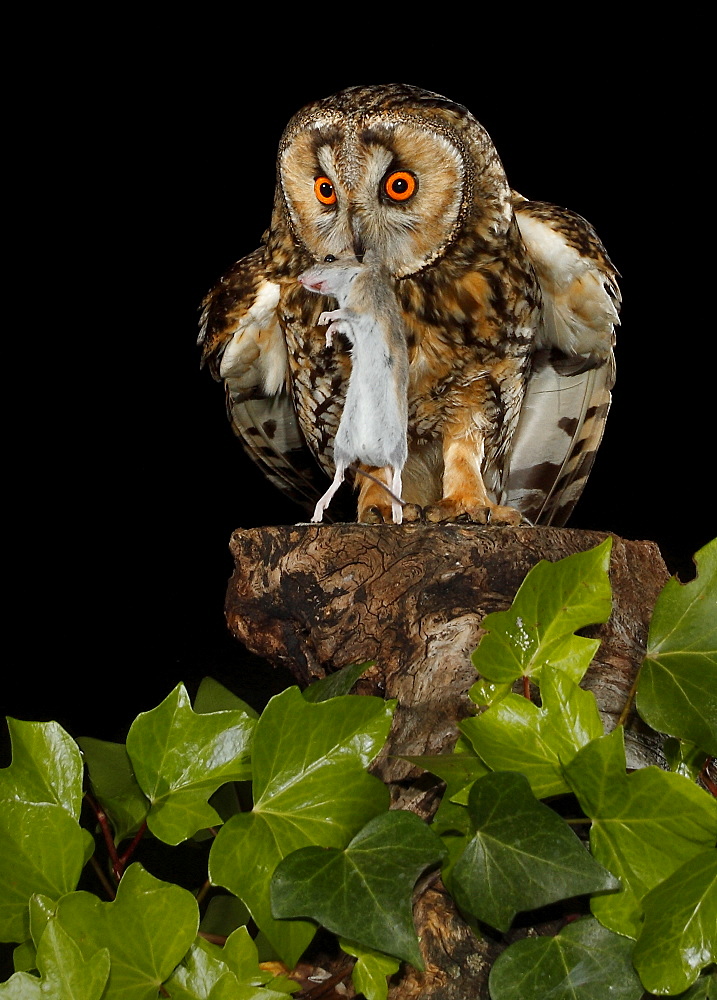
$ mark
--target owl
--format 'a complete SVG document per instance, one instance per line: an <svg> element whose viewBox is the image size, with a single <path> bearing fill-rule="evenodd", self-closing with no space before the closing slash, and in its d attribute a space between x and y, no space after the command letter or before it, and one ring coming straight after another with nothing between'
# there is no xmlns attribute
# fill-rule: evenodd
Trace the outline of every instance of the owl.
<svg viewBox="0 0 717 1000"><path fill-rule="evenodd" d="M408 84L355 86L305 106L290 120L280 140L273 215L258 249L238 261L207 295L202 305L199 342L212 375L224 383L229 417L245 448L272 481L311 511L334 474L333 444L342 413L351 367L349 344L327 346L320 315L336 306L336 300L307 290L297 277L317 262L352 253L360 264L367 253L379 258L400 310L409 363L407 457L403 471L404 520L564 524L581 494L601 439L614 381L614 335L620 304L617 274L593 228L580 215L548 203L529 200L510 188L499 155L486 131L463 105ZM352 515L365 524L391 521L391 497L381 485L381 470L368 466L356 479Z"/></svg>

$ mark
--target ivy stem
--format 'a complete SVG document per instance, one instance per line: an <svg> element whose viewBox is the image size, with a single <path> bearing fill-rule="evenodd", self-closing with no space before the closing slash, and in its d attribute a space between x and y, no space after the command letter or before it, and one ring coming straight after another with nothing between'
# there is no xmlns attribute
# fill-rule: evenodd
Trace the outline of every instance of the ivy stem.
<svg viewBox="0 0 717 1000"><path fill-rule="evenodd" d="M639 673L639 669L636 674L628 694L625 704L617 721L616 726L624 726L630 712L632 708L635 697Z"/></svg>
<svg viewBox="0 0 717 1000"><path fill-rule="evenodd" d="M228 937L220 935L198 930L196 934L206 940L223 947L226 943Z"/></svg>
<svg viewBox="0 0 717 1000"><path fill-rule="evenodd" d="M564 821L570 825L591 824L592 820L588 817L581 818L577 818L567 819Z"/></svg>
<svg viewBox="0 0 717 1000"><path fill-rule="evenodd" d="M110 900L114 900L116 897L116 892L94 855L90 858L90 862L98 878Z"/></svg>
<svg viewBox="0 0 717 1000"><path fill-rule="evenodd" d="M713 797L717 797L717 785L708 772L708 768L710 765L713 758L711 757L707 757L701 770L699 777L700 779Z"/></svg>
<svg viewBox="0 0 717 1000"><path fill-rule="evenodd" d="M530 689L530 679L528 675L523 675L522 679L523 687L523 693L524 697L530 700L531 696Z"/></svg>
<svg viewBox="0 0 717 1000"><path fill-rule="evenodd" d="M121 857L119 857L113 865L113 869L118 880L121 878L124 871L137 846L141 840L147 828L147 822L144 820L131 842Z"/></svg>
<svg viewBox="0 0 717 1000"><path fill-rule="evenodd" d="M116 876L116 867L119 860L112 833L108 817L99 804L89 792L85 792L85 797L88 803L94 812L103 835L105 842L112 863L112 867Z"/></svg>
<svg viewBox="0 0 717 1000"><path fill-rule="evenodd" d="M196 894L196 898L198 905L201 904L209 891L211 887L211 883L208 878L200 888Z"/></svg>

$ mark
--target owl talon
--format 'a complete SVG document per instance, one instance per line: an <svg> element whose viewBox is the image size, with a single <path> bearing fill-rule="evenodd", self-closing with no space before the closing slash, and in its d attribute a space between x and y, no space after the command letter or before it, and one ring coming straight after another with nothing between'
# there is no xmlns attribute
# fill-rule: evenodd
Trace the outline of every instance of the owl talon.
<svg viewBox="0 0 717 1000"><path fill-rule="evenodd" d="M419 505L412 503L406 503L403 508L403 521L407 523L417 523L423 520L423 511Z"/></svg>
<svg viewBox="0 0 717 1000"><path fill-rule="evenodd" d="M380 509L376 506L373 506L366 510L362 519L363 523L368 524L381 524L385 523L385 520Z"/></svg>

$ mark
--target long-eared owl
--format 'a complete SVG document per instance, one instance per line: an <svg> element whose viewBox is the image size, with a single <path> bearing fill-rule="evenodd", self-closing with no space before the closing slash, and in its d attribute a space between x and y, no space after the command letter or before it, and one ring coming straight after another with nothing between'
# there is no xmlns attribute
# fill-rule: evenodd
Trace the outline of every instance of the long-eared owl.
<svg viewBox="0 0 717 1000"><path fill-rule="evenodd" d="M311 510L333 474L332 444L340 419L351 362L349 349L327 348L318 316L336 303L306 290L297 277L315 262L350 252L360 262L368 251L382 258L401 311L409 356L408 455L403 474L403 499L430 522L464 518L483 522L564 524L583 488L603 433L614 377L614 333L620 301L616 272L592 227L580 215L550 204L526 199L511 189L492 140L468 110L444 97L407 85L356 86L306 106L291 119L280 141L273 215L260 247L236 263L207 296L202 309L200 344L213 375L225 383L230 420L245 446L271 480ZM391 520L391 496L375 481L382 470L365 469L375 477L357 476L359 521Z"/></svg>

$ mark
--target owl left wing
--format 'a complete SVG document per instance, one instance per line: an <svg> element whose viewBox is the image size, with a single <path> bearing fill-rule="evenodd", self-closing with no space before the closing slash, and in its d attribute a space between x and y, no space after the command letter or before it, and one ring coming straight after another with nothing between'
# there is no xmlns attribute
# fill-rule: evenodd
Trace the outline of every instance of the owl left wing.
<svg viewBox="0 0 717 1000"><path fill-rule="evenodd" d="M561 525L566 522L585 485L601 440L615 382L614 329L619 322L620 295L616 272L594 230L582 217L562 208L540 202L531 202L516 194L514 208L519 229L539 281L543 302L542 320L523 405L507 462L501 502L516 507L533 523Z"/></svg>
<svg viewBox="0 0 717 1000"><path fill-rule="evenodd" d="M204 299L201 310L199 344L202 349L202 364L207 364L213 376L225 384L227 410L232 427L249 455L276 486L311 512L320 493L321 477L300 430L289 388L286 340L278 318L280 285L267 276L265 250L263 246L236 263Z"/></svg>

